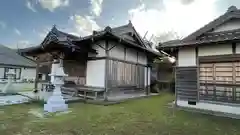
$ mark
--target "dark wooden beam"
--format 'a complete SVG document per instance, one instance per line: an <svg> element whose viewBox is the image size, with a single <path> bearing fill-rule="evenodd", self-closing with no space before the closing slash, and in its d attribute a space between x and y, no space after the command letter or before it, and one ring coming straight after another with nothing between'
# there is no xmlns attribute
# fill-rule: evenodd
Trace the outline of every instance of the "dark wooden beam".
<svg viewBox="0 0 240 135"><path fill-rule="evenodd" d="M106 45L105 43L105 47L104 47L98 43L95 44L98 45L98 46L106 51L107 47L106 49Z"/></svg>
<svg viewBox="0 0 240 135"><path fill-rule="evenodd" d="M203 63L207 63L220 62L229 62L240 61L240 54L225 54L227 55L223 55L207 56L200 56L199 58L199 62Z"/></svg>
<svg viewBox="0 0 240 135"><path fill-rule="evenodd" d="M124 60L126 60L126 49L128 48L124 47Z"/></svg>
<svg viewBox="0 0 240 135"><path fill-rule="evenodd" d="M108 99L107 95L108 97L108 81L109 75L108 77L109 73L108 75L109 63L109 57L108 59L109 55L109 49L108 51L109 45L109 41L107 40L105 40L105 49L106 47L105 51L106 55L105 68L105 85L104 100L107 101Z"/></svg>
<svg viewBox="0 0 240 135"><path fill-rule="evenodd" d="M138 50L137 53L137 62L138 64L138 59L139 55L138 54Z"/></svg>
<svg viewBox="0 0 240 135"><path fill-rule="evenodd" d="M235 54L236 54L236 43L232 43L232 53Z"/></svg>
<svg viewBox="0 0 240 135"><path fill-rule="evenodd" d="M114 44L113 46L108 49L108 51L112 50L113 48L117 46L117 44Z"/></svg>
<svg viewBox="0 0 240 135"><path fill-rule="evenodd" d="M199 83L199 74L200 70L201 69L197 68L197 90L198 88L197 93L197 101L199 101L199 86L200 88ZM196 60L196 66L199 67L199 61L198 57L199 53L198 55L199 51L198 53L198 48L196 45L195 52L196 58L195 56Z"/></svg>
<svg viewBox="0 0 240 135"><path fill-rule="evenodd" d="M135 62L128 61L117 58L112 57L108 57L104 56L106 57L95 57L89 58L87 59L91 61L92 59L93 61L96 60L101 60L109 58L107 59L112 60L126 63L138 65L146 67L149 66L147 64L143 64Z"/></svg>
<svg viewBox="0 0 240 135"><path fill-rule="evenodd" d="M34 86L34 90L37 91L38 89L39 75L38 77L39 71L39 67L40 65L38 57L36 57L36 65L37 63L36 70L35 81Z"/></svg>

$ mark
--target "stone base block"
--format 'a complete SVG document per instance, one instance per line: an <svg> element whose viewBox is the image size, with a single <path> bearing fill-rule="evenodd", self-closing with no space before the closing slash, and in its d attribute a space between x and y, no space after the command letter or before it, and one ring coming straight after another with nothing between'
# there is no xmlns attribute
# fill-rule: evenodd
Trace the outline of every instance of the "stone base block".
<svg viewBox="0 0 240 135"><path fill-rule="evenodd" d="M61 112L68 111L68 104L62 103L64 104L50 104L46 103L48 104L44 104L44 111L49 112Z"/></svg>
<svg viewBox="0 0 240 135"><path fill-rule="evenodd" d="M68 105L66 104L64 99L62 95L55 95L51 96L48 100L46 104L44 104L44 111L49 112L56 112L67 111L68 109Z"/></svg>

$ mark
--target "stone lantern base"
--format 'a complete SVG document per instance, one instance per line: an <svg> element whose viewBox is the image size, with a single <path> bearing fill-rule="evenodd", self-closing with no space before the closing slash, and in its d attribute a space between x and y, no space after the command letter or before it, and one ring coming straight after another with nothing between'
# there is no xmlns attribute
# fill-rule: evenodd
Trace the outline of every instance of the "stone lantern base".
<svg viewBox="0 0 240 135"><path fill-rule="evenodd" d="M68 104L66 104L64 99L63 96L53 96L55 95L52 96L48 99L47 104L44 104L44 111L49 112L60 112L67 111L68 109Z"/></svg>

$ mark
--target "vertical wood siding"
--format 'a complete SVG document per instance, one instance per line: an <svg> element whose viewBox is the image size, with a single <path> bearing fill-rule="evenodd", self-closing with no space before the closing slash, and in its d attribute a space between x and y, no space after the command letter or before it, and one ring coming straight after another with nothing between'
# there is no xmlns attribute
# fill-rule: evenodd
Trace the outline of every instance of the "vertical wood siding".
<svg viewBox="0 0 240 135"><path fill-rule="evenodd" d="M145 75L146 70L145 69L146 67L142 65L129 63L124 62L115 60L109 60L108 80L108 84L110 89L117 88L117 87L121 88L122 87L134 89L135 88L140 89L144 89L145 85L145 79L146 73Z"/></svg>
<svg viewBox="0 0 240 135"><path fill-rule="evenodd" d="M198 92L197 73L197 67L176 67L176 90L177 98L183 100L193 101L197 101L198 96Z"/></svg>
<svg viewBox="0 0 240 135"><path fill-rule="evenodd" d="M82 61L65 61L63 62L64 68L64 72L69 75L65 78L65 80L70 81L72 81L79 85L82 85L86 83L86 79L85 81L86 75L86 62Z"/></svg>

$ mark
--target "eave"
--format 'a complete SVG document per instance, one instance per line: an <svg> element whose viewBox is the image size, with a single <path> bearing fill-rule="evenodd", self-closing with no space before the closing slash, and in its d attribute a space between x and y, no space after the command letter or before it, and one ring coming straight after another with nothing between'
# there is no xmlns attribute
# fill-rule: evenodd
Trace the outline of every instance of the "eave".
<svg viewBox="0 0 240 135"><path fill-rule="evenodd" d="M157 56L162 56L161 53L156 52L147 48L141 46L127 39L125 39L116 35L110 31L105 31L98 33L87 37L72 41L77 44L86 43L90 43L101 40L106 39L116 40L117 41L123 44L128 46L129 47L141 50L144 52L145 52L151 55L151 54Z"/></svg>
<svg viewBox="0 0 240 135"><path fill-rule="evenodd" d="M58 30L54 27L52 29L47 35L46 37L41 44L35 47L23 49L19 51L22 53L26 53L24 54L32 55L47 52L56 50L73 49L80 52L84 50L81 49L86 49L90 52L96 53L96 50L92 49L89 45L96 41L108 39L115 40L122 43L123 44L128 46L142 51L143 52L145 52L150 55L157 56L163 56L159 53L149 49L144 45L140 45L126 38L124 38L120 36L113 33L111 27L107 26L103 31L97 32L93 32L93 34L88 36L82 37L72 37L72 35L69 36L69 34L62 32Z"/></svg>
<svg viewBox="0 0 240 135"><path fill-rule="evenodd" d="M209 32L198 37L197 40L188 41L180 40L177 42L171 42L163 43L163 45L158 47L160 49L165 49L163 50L169 49L173 49L181 47L196 46L202 45L219 44L227 43L238 42L240 41L240 29L234 29L236 30L231 30L219 32Z"/></svg>

